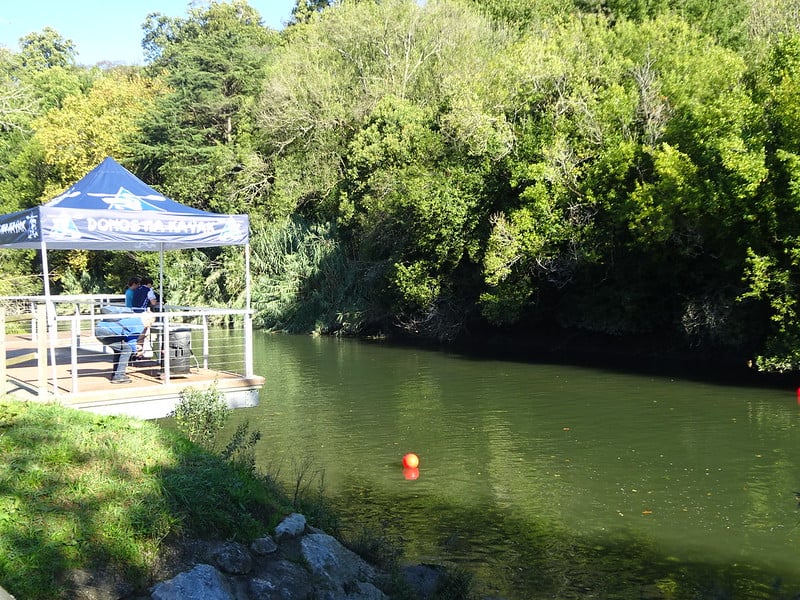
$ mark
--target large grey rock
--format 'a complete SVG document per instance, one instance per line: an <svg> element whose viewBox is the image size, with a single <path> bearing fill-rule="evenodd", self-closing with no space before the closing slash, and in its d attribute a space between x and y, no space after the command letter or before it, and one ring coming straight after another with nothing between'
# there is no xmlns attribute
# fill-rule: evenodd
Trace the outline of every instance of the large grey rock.
<svg viewBox="0 0 800 600"><path fill-rule="evenodd" d="M372 584L367 582L357 582L355 585L355 590L340 596L335 597L335 600L388 600L388 597L380 590Z"/></svg>
<svg viewBox="0 0 800 600"><path fill-rule="evenodd" d="M348 591L325 591L319 600L388 600L387 596L372 584L363 582L354 583L353 589Z"/></svg>
<svg viewBox="0 0 800 600"><path fill-rule="evenodd" d="M302 514L292 513L282 520L275 528L274 536L276 541L280 541L287 538L292 538L301 536L305 532L306 524L306 519Z"/></svg>
<svg viewBox="0 0 800 600"><path fill-rule="evenodd" d="M328 582L332 589L339 591L349 589L359 582L374 583L377 577L377 571L357 555L345 547L333 537L325 534L310 534L303 537L301 541L301 550L302 556L312 573Z"/></svg>
<svg viewBox="0 0 800 600"><path fill-rule="evenodd" d="M257 600L388 600L378 587L387 582L388 575L370 565L331 536L308 525L303 515L291 514L275 528L275 535L257 539L248 547L239 543L194 541L173 565L176 569L164 569L158 572L176 573L178 564L195 564L194 568L150 588L150 596L137 596L141 600ZM107 585L97 585L100 580L107 583L120 579L91 572L77 572L74 577L76 600L116 600L121 597L133 597ZM0 600L15 600L1 588Z"/></svg>
<svg viewBox="0 0 800 600"><path fill-rule="evenodd" d="M228 574L243 575L249 573L252 568L252 558L246 548L241 544L233 542L229 542L221 545L214 549L211 553L211 557L214 563L219 569Z"/></svg>
<svg viewBox="0 0 800 600"><path fill-rule="evenodd" d="M229 584L221 573L211 565L199 564L190 571L179 574L175 578L158 584L151 589L152 600L235 600Z"/></svg>
<svg viewBox="0 0 800 600"><path fill-rule="evenodd" d="M248 592L251 600L304 600L313 597L314 589L310 581L309 572L298 564L285 560L281 560L270 564L269 569L262 573L257 577L250 580L248 587Z"/></svg>
<svg viewBox="0 0 800 600"><path fill-rule="evenodd" d="M278 547L276 542L270 537L262 537L253 541L250 546L250 550L257 556L266 556L275 553Z"/></svg>

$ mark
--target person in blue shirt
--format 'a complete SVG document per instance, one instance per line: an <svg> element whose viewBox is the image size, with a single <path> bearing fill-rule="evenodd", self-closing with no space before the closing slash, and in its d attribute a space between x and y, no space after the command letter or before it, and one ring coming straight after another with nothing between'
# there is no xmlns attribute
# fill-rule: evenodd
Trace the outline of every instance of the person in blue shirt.
<svg viewBox="0 0 800 600"><path fill-rule="evenodd" d="M153 289L153 280L148 276L141 276L139 285L133 293L132 308L133 312L140 312L159 311L161 307L158 296ZM138 350L134 356L134 359L138 359L152 356L152 349L149 345L148 341L150 325L148 324L140 336Z"/></svg>
<svg viewBox="0 0 800 600"><path fill-rule="evenodd" d="M129 279L125 293L125 303L126 307L133 307L134 298L137 290L140 286L141 280L139 276L133 276Z"/></svg>
<svg viewBox="0 0 800 600"><path fill-rule="evenodd" d="M127 367L132 354L137 351L137 344L141 335L152 323L152 317L144 314L130 317L107 317L97 322L95 326L95 337L103 344L114 350L113 372L111 379L111 384L121 384L130 383L131 379L126 374Z"/></svg>
<svg viewBox="0 0 800 600"><path fill-rule="evenodd" d="M153 284L153 279L147 276L142 276L140 280L138 287L134 290L132 300L132 306L135 311L145 310L149 309L154 310L158 310L158 297L152 288Z"/></svg>

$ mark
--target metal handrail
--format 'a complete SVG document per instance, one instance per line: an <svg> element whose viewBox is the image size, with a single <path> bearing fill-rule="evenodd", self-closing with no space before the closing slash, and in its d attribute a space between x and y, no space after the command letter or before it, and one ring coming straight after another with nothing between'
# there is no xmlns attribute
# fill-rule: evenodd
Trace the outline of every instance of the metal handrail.
<svg viewBox="0 0 800 600"><path fill-rule="evenodd" d="M30 303L30 312L19 316L6 315L5 321L31 319L31 333L38 342L39 370L39 395L46 395L47 378L46 373L46 350L50 344L53 373L52 390L58 396L55 359L56 334L59 323L69 323L71 355L72 393L78 392L78 350L81 345L81 335L82 325L89 321L92 331L97 320L110 317L98 311L101 306L124 302L124 296L116 294L82 294L58 296L0 296L0 301ZM161 311L151 313L160 320L155 329L162 337L162 346L170 340L169 333L171 329L184 327L203 330L203 367L208 369L209 349L209 318L216 316L243 316L244 342L244 377L253 377L253 356L252 319L254 310L244 309L164 305ZM50 327L43 326L48 322L43 315L48 301L52 302L52 306L72 303L76 306L72 314L58 315L55 310L50 311ZM170 383L169 352L164 352L164 383ZM79 305L89 305L88 313L82 313ZM201 323L187 323L182 320L200 319ZM137 317L142 313L118 313ZM48 328L52 335L47 337Z"/></svg>

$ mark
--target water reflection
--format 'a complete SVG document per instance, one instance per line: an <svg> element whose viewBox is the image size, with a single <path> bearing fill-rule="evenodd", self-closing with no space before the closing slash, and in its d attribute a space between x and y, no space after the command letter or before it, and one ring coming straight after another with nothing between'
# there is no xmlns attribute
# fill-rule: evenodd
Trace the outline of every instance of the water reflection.
<svg viewBox="0 0 800 600"><path fill-rule="evenodd" d="M404 541L408 560L462 564L477 574L485 592L512 598L576 597L655 598L708 597L787 597L800 589L800 566L795 558L800 538L800 513L791 491L800 487L798 409L795 398L785 392L720 386L646 376L623 375L602 370L495 360L471 360L457 355L346 340L260 334L256 336L256 370L268 378L259 407L235 412L235 421L247 420L264 434L258 461L266 468L309 460L324 471L327 491L344 510L346 527L377 524ZM422 460L417 472L402 471L401 458L411 448Z"/></svg>

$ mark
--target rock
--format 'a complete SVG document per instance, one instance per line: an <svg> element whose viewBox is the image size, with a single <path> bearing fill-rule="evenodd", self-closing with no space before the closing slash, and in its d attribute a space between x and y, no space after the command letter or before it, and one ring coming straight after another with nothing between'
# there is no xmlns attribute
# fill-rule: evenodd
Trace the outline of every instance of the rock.
<svg viewBox="0 0 800 600"><path fill-rule="evenodd" d="M169 567L163 565L155 572L163 578L175 576L150 588L149 594L140 589L129 594L117 584L116 591L112 590L113 577L107 567L94 572L73 572L75 592L70 598L86 600L222 600L389 600L380 588L389 584L389 575L379 570L342 545L337 539L307 525L303 515L293 514L282 521L275 530L275 538L265 536L252 542L249 547L238 543L183 539L171 549ZM405 580L416 590L421 600L427 600L442 576L437 567L420 566L405 568ZM1 589L0 600L15 600ZM117 580L125 582L121 575Z"/></svg>
<svg viewBox="0 0 800 600"><path fill-rule="evenodd" d="M388 597L379 589L370 583L364 582L357 582L356 585L357 590L346 595L342 600L387 600Z"/></svg>
<svg viewBox="0 0 800 600"><path fill-rule="evenodd" d="M211 565L199 564L190 571L182 573L170 580L158 584L151 589L151 596L153 600L235 600L228 583L221 573Z"/></svg>
<svg viewBox="0 0 800 600"><path fill-rule="evenodd" d="M314 588L310 581L309 572L298 564L283 560L270 563L269 568L255 578L250 580L248 590L251 600L303 600L313 597Z"/></svg>
<svg viewBox="0 0 800 600"><path fill-rule="evenodd" d="M228 542L219 546L212 551L211 557L216 566L225 573L239 575L243 575L249 573L252 568L252 558L246 548L241 544L233 542Z"/></svg>
<svg viewBox="0 0 800 600"><path fill-rule="evenodd" d="M306 520L303 515L296 513L292 513L281 521L275 528L275 540L279 542L286 538L300 537L305 532L306 524Z"/></svg>
<svg viewBox="0 0 800 600"><path fill-rule="evenodd" d="M15 600L15 598L4 589L0 586L0 600Z"/></svg>
<svg viewBox="0 0 800 600"><path fill-rule="evenodd" d="M353 552L346 548L337 540L331 536L324 534L311 534L303 537L301 541L301 548L302 556L313 574L326 580L334 591L346 590L357 582L374 583L377 578L377 570Z"/></svg>
<svg viewBox="0 0 800 600"><path fill-rule="evenodd" d="M265 537L254 540L249 547L252 553L258 556L266 556L275 553L278 547L276 542L270 537Z"/></svg>

